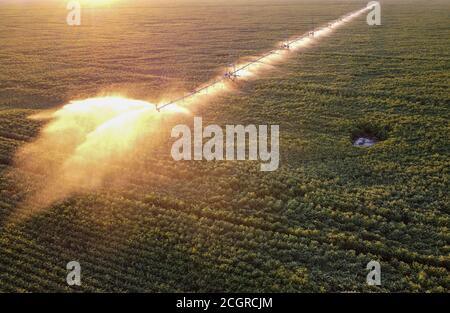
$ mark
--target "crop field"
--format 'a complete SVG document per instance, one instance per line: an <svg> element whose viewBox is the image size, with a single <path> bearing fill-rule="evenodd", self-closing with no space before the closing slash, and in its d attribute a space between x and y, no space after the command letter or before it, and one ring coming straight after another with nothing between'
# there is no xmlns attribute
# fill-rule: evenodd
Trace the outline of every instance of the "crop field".
<svg viewBox="0 0 450 313"><path fill-rule="evenodd" d="M13 4L0 2L0 292L450 292L450 202L449 198L450 160L450 55L449 0L381 0L382 26L368 26L365 13L336 30L332 34L292 56L255 79L237 83L233 91L216 96L194 108L192 114L159 121L160 136L144 137L128 157L110 161L107 172L98 180L88 167L79 175L92 176L64 194L65 180L47 166L57 161L66 152L47 145L27 166L20 165L23 149L39 139L48 120L29 118L59 108L73 100L116 94L155 103L183 95L217 76L230 63L266 52L282 40L311 30L312 20L317 27L367 5L367 1L356 0L140 1L123 0L104 6L84 8L80 27L67 26L65 1ZM170 155L170 130L175 123L191 124L194 116L202 116L204 124L280 125L280 168L273 172L260 172L258 161L174 161ZM82 265L82 286L68 286L66 264L74 259ZM381 262L382 286L368 286L366 265L372 260ZM352 146L356 135L372 133L381 141L368 148ZM34 206L31 194L62 195L33 212L24 210Z"/></svg>

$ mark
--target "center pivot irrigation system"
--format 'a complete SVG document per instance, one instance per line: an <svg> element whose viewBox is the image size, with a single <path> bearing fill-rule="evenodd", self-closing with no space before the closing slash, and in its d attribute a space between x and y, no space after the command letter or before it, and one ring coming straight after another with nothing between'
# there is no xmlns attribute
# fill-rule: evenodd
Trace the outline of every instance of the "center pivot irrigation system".
<svg viewBox="0 0 450 313"><path fill-rule="evenodd" d="M280 53L280 49L274 49L259 57L237 68L235 64L230 65L227 72L221 77L215 79L208 84L189 93L183 96L170 101L164 104L158 105L157 104L156 109L159 113L160 110L171 105L174 105L203 92L207 92L208 89L220 83L225 81L229 81L234 82L240 77L239 72L244 70L249 67L272 55L278 54ZM311 30L296 38L292 40L285 42L280 46L281 50L290 50L292 45L306 38L314 38L316 31L314 21L312 18L312 30ZM353 15L361 12L368 9L370 7L366 7L366 8L347 14L329 23L325 26L319 29L331 28L335 25L343 21L347 18Z"/></svg>

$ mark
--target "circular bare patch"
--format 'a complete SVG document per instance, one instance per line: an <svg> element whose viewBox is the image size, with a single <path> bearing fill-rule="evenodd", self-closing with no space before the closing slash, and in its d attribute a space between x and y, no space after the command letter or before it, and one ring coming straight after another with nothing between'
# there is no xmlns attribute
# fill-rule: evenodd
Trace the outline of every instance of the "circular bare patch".
<svg viewBox="0 0 450 313"><path fill-rule="evenodd" d="M379 142L387 139L388 130L389 130L387 126L378 125L372 122L360 122L355 125L351 134L351 141L354 147L370 147L374 145Z"/></svg>

